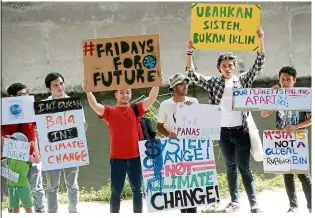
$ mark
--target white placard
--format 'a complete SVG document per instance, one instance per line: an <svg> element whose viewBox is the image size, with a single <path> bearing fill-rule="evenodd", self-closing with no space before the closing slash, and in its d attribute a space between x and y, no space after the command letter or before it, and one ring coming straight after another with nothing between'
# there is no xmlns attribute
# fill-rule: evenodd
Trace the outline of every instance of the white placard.
<svg viewBox="0 0 315 218"><path fill-rule="evenodd" d="M311 88L282 88L278 89L268 88L249 88L245 89L233 89L233 106L234 110L244 110L248 111L259 110L271 110L276 111L280 110L301 111L311 111Z"/></svg>
<svg viewBox="0 0 315 218"><path fill-rule="evenodd" d="M15 182L16 183L17 183L19 178L19 174L5 167L1 167L1 174L2 176Z"/></svg>
<svg viewBox="0 0 315 218"><path fill-rule="evenodd" d="M8 158L17 159L15 160L29 161L30 145L30 143L28 142L24 142L11 139L7 138L4 139L3 148L3 156Z"/></svg>
<svg viewBox="0 0 315 218"><path fill-rule="evenodd" d="M2 105L2 123L1 125L13 124L26 123L35 122L35 116L33 108L34 96L20 96L18 97L11 97L3 98L1 99Z"/></svg>
<svg viewBox="0 0 315 218"><path fill-rule="evenodd" d="M309 171L308 138L307 134L307 130L300 130L293 132L287 132L279 130L265 130L263 134L264 166L264 172L271 172L280 173L278 172L287 173L304 173Z"/></svg>
<svg viewBox="0 0 315 218"><path fill-rule="evenodd" d="M216 140L220 140L221 120L221 110L220 105L200 104L194 104L190 105L177 105L176 122L176 126L175 133L179 136L192 139L202 139L204 140L209 139Z"/></svg>
<svg viewBox="0 0 315 218"><path fill-rule="evenodd" d="M216 168L212 140L196 140L179 137L175 139L164 138L139 142L139 148L141 160L143 178L147 204L148 212L158 212L199 206L212 204L216 204L220 201L219 194Z"/></svg>
<svg viewBox="0 0 315 218"><path fill-rule="evenodd" d="M80 100L77 100L69 98L64 99L54 100L50 101L36 102L35 105L36 122L38 131L39 145L43 171L44 171L89 165L89 157L84 125L83 109L70 109L79 105L82 106Z"/></svg>

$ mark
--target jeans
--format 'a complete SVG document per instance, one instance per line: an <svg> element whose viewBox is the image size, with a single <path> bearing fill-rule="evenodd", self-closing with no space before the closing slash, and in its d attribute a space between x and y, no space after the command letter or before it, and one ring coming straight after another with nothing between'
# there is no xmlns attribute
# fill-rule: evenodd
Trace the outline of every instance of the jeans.
<svg viewBox="0 0 315 218"><path fill-rule="evenodd" d="M296 192L294 177L294 174L284 174L284 180L287 194L289 199L290 207L298 207ZM301 182L302 184L303 191L305 195L307 202L307 206L310 210L312 208L311 197L311 192L312 194L311 188L312 184L311 182L311 178L309 174L297 174L297 176Z"/></svg>
<svg viewBox="0 0 315 218"><path fill-rule="evenodd" d="M119 213L120 209L121 194L123 190L126 174L127 173L128 175L130 186L132 190L133 204L133 213L142 213L143 206L142 197L142 176L141 161L139 156L138 158L126 159L110 159L111 183L110 211L110 213Z"/></svg>
<svg viewBox="0 0 315 218"><path fill-rule="evenodd" d="M33 197L34 209L36 213L43 213L45 212L44 208L44 204L45 194L43 186L42 170L42 166L41 163L37 164L35 163L31 163L30 166L28 175L28 179L30 186L32 197Z"/></svg>
<svg viewBox="0 0 315 218"><path fill-rule="evenodd" d="M239 203L238 194L238 177L237 168L238 168L242 177L243 184L245 188L248 198L251 207L257 204L256 197L255 186L252 174L250 167L250 144L249 133L244 133L243 128L237 129L230 129L223 127L221 129L220 144L220 148L223 154L225 161L227 172L227 178L231 200L231 201L235 203Z"/></svg>
<svg viewBox="0 0 315 218"><path fill-rule="evenodd" d="M48 188L47 192L48 206L48 213L57 213L58 209L58 201L57 196L59 189L61 172L63 169L64 173L64 176L67 190L68 194L68 212L71 213L77 213L77 206L79 199L79 188L77 180L78 180L79 167L73 167L69 168L47 171L46 174Z"/></svg>

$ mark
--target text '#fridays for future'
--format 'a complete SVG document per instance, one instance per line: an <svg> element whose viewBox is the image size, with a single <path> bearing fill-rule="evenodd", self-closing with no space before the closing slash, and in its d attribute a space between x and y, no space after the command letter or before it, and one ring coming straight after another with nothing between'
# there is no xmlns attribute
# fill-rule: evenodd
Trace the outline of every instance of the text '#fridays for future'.
<svg viewBox="0 0 315 218"><path fill-rule="evenodd" d="M166 139L159 139L139 142L143 170L144 182L147 195L148 211L150 212L191 207L219 202L219 198L215 162L213 152L213 146L211 140L196 140L180 138L178 139Z"/></svg>
<svg viewBox="0 0 315 218"><path fill-rule="evenodd" d="M82 42L83 48L83 53L84 71L87 82L88 90L93 91L99 91L114 90L122 88L139 88L156 86L160 86L160 81L157 76L161 73L159 47L159 35L155 35L146 35L123 37L85 40Z"/></svg>
<svg viewBox="0 0 315 218"><path fill-rule="evenodd" d="M82 113L82 104L79 98L65 98L67 99L62 99L38 102L34 103L35 107L35 114L42 128L40 137L45 137L40 140L40 144L42 147L41 151L42 157L45 157L43 165L54 165L56 166L63 163L76 161L79 162L87 162L88 156L84 141L83 139L79 137L79 132L77 128L77 124L80 118L76 113ZM41 142L45 142L43 146Z"/></svg>

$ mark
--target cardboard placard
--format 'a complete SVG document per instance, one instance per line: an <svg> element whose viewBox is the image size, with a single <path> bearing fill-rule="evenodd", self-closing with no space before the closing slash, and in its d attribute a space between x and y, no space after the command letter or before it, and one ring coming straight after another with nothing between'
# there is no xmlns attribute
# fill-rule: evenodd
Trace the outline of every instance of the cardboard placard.
<svg viewBox="0 0 315 218"><path fill-rule="evenodd" d="M265 130L263 134L263 141L264 159L263 164L264 168L264 172L273 173L299 173L301 174L309 172L309 157L308 152L309 148L308 141L307 130L300 130L292 132L287 132L279 130Z"/></svg>
<svg viewBox="0 0 315 218"><path fill-rule="evenodd" d="M84 120L82 106L80 99L76 98L65 98L63 99L35 102L34 106L38 131L39 147L43 171L44 171L89 165L89 157L84 125Z"/></svg>
<svg viewBox="0 0 315 218"><path fill-rule="evenodd" d="M280 110L301 111L311 111L311 88L282 88L278 89L268 88L243 88L239 89L233 89L233 109L236 110L254 111L255 110L265 110L276 111Z"/></svg>
<svg viewBox="0 0 315 218"><path fill-rule="evenodd" d="M260 19L261 9L259 5L243 4L226 4L192 3L191 10L191 20L190 37L196 49L226 50L248 50L253 51L257 50L259 46L258 37L256 33L257 30L260 25Z"/></svg>
<svg viewBox="0 0 315 218"><path fill-rule="evenodd" d="M164 138L144 141L139 141L139 148L141 160L143 176L148 212L159 212L163 211L194 207L203 205L216 204L220 201L219 194L215 158L213 150L213 145L211 140L194 140L180 137L175 139Z"/></svg>
<svg viewBox="0 0 315 218"><path fill-rule="evenodd" d="M140 88L157 86L161 86L161 81L159 78L161 73L161 69L159 45L159 34L147 35L131 36L111 38L92 39L84 40L82 41L83 53L84 75L87 82L87 91L96 92L121 89L126 88Z"/></svg>
<svg viewBox="0 0 315 218"><path fill-rule="evenodd" d="M8 168L2 166L1 169L1 176L2 176L10 180L15 182L16 183L17 183L19 178L19 174L13 171Z"/></svg>

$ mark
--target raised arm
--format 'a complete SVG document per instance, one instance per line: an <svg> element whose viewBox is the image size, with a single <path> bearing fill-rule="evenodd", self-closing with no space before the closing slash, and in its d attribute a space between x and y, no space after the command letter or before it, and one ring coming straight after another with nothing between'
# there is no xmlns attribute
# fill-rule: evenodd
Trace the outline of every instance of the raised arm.
<svg viewBox="0 0 315 218"><path fill-rule="evenodd" d="M82 87L84 91L87 95L87 97L90 107L100 116L102 116L104 113L105 108L102 104L98 103L95 97L92 92L87 92L87 85L85 80L84 79L82 86Z"/></svg>
<svg viewBox="0 0 315 218"><path fill-rule="evenodd" d="M191 81L195 83L199 86L203 88L208 91L211 91L210 83L209 79L208 79L204 76L203 75L196 72L194 67L193 58L192 60L193 50L192 41L189 41L186 46L187 51L186 58L186 73L188 77Z"/></svg>
<svg viewBox="0 0 315 218"><path fill-rule="evenodd" d="M257 35L259 40L259 47L258 49L256 58L254 63L250 70L248 72L240 74L240 76L239 78L244 88L248 88L252 86L252 84L257 77L262 71L264 67L265 63L265 59L264 40L264 32L261 25L257 31Z"/></svg>
<svg viewBox="0 0 315 218"><path fill-rule="evenodd" d="M150 92L148 97L147 98L143 100L142 104L144 111L147 111L155 101L158 95L159 91L159 87L153 87ZM163 77L163 73L161 71L161 74L158 74L158 79L162 82Z"/></svg>

